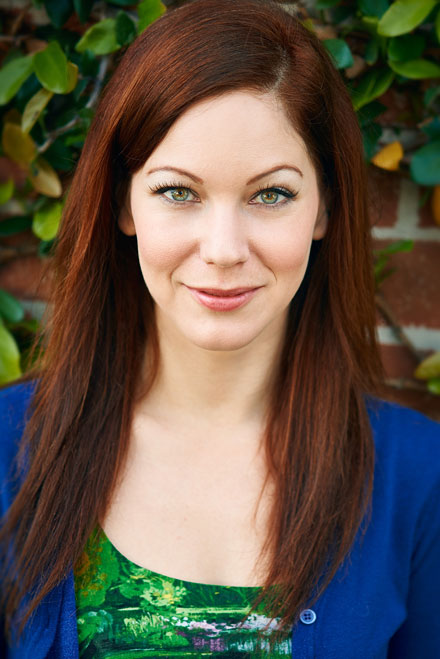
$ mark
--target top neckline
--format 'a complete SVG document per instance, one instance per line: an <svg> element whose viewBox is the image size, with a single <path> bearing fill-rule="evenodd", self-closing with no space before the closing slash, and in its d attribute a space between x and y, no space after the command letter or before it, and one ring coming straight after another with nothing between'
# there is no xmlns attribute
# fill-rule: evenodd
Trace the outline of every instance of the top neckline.
<svg viewBox="0 0 440 659"><path fill-rule="evenodd" d="M144 570L154 577L158 577L162 579L166 579L170 581L177 582L184 584L190 584L209 589L213 589L217 590L222 589L237 589L244 590L250 593L256 593L262 590L263 586L246 586L224 585L207 583L187 580L157 572L136 563L121 553L108 537L107 535L101 526L97 525L96 530L112 548L113 551L125 562L132 566L137 570Z"/></svg>

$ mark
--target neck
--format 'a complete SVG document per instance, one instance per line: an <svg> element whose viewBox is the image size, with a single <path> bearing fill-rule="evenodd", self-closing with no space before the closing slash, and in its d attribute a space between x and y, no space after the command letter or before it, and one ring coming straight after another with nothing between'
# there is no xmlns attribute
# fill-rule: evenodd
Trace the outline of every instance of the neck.
<svg viewBox="0 0 440 659"><path fill-rule="evenodd" d="M284 336L284 320L275 333L273 329L263 333L251 343L238 349L229 351L204 349L188 341L180 333L163 331L158 327L160 359L159 371L152 387L140 405L146 413L165 418L171 413L177 423L195 422L199 425L204 422L210 427L221 428L261 423L265 417Z"/></svg>

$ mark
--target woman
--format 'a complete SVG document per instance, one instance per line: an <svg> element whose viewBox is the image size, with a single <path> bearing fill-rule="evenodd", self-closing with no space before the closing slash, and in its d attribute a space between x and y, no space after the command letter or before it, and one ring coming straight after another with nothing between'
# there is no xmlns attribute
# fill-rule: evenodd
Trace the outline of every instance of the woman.
<svg viewBox="0 0 440 659"><path fill-rule="evenodd" d="M361 137L351 103L340 78L316 38L276 4L254 0L196 0L157 20L127 51L104 94L69 193L54 266L56 286L46 352L35 381L2 392L4 495L3 508L10 508L3 531L5 618L10 657L253 656L416 658L439 656L440 640L433 603L439 577L438 428L414 412L376 401L381 369L376 345L372 269ZM21 436L21 470L7 478Z"/></svg>

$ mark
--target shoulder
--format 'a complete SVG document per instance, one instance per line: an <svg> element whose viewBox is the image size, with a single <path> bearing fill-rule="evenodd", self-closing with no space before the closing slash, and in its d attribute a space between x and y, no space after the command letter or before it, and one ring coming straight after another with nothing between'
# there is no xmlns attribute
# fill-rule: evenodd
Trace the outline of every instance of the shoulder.
<svg viewBox="0 0 440 659"><path fill-rule="evenodd" d="M410 468L411 473L416 474L423 470L424 478L440 476L440 424L415 411L396 404L375 399L369 400L367 405L378 459L383 466L389 463L401 468Z"/></svg>
<svg viewBox="0 0 440 659"><path fill-rule="evenodd" d="M440 425L418 413L395 404L374 401L368 405L376 452L371 523L366 533L370 541L366 555L368 568L365 573L372 582L371 574L376 575L378 597L377 610L382 610L382 620L389 620L401 616L402 623L390 641L387 657L397 659L439 656L440 641L436 607L440 590L440 573L439 568L440 544Z"/></svg>
<svg viewBox="0 0 440 659"><path fill-rule="evenodd" d="M440 495L440 424L413 410L408 409L396 404L375 400L367 403L375 445L376 457L373 497L376 510L384 520L394 518L393 524L420 531L428 526L434 532L440 532L440 509L438 502Z"/></svg>
<svg viewBox="0 0 440 659"><path fill-rule="evenodd" d="M395 403L373 398L367 399L367 407L373 431L381 434L385 433L396 436L396 430L400 437L399 442L411 440L416 435L418 436L439 437L440 429L440 424L435 421L412 409L407 408Z"/></svg>

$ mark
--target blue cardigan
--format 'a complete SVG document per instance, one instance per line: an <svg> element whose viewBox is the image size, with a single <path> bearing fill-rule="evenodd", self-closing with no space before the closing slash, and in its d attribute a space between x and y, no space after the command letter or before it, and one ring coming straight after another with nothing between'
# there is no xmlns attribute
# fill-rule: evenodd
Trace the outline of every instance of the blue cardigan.
<svg viewBox="0 0 440 659"><path fill-rule="evenodd" d="M310 611L306 612L294 628L292 654L295 659L440 659L440 426L417 413L392 404L376 402L369 409L376 449L376 464L371 519L364 536L359 532L349 555L328 587ZM0 655L15 659L77 659L78 651L73 574L71 570L64 581L47 596L32 618L19 642L8 648L0 630ZM10 478L10 470L22 432L26 410L32 391L32 385L15 385L0 392L0 508L1 515L8 508L17 490L17 484Z"/></svg>

